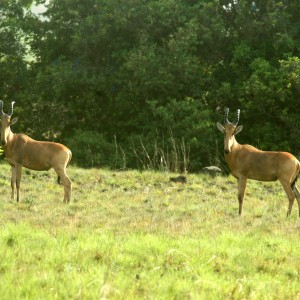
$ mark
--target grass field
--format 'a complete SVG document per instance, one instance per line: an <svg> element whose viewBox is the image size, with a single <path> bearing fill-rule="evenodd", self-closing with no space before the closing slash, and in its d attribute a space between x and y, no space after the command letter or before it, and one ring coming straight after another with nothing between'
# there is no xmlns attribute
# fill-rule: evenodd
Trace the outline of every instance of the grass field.
<svg viewBox="0 0 300 300"><path fill-rule="evenodd" d="M169 182L170 173L129 171L119 172L100 169L84 169L70 167L68 172L73 184L72 204L63 204L63 187L56 184L55 171L43 172L23 171L20 204L10 200L10 167L3 163L0 167L0 214L0 295L0 299L300 299L300 223L296 202L290 218L286 218L288 200L279 182L269 183L249 181L244 202L244 212L242 217L237 216L238 208L236 180L232 177L189 174L185 185Z"/></svg>

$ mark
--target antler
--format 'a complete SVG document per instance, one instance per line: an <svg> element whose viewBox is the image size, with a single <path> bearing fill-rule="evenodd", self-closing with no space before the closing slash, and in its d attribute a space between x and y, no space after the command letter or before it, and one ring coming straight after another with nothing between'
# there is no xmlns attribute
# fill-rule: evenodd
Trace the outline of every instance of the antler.
<svg viewBox="0 0 300 300"><path fill-rule="evenodd" d="M230 123L228 119L229 109L230 108L225 108L224 118L225 124L229 124ZM236 126L238 124L240 116L240 109L237 109L237 121L234 123L232 123Z"/></svg>
<svg viewBox="0 0 300 300"><path fill-rule="evenodd" d="M8 116L12 116L13 112L13 108L15 101L12 101L11 103L11 107L8 113Z"/></svg>
<svg viewBox="0 0 300 300"><path fill-rule="evenodd" d="M228 121L229 108L225 108L224 119L225 124L231 123Z"/></svg>
<svg viewBox="0 0 300 300"><path fill-rule="evenodd" d="M3 112L3 102L4 101L0 100L0 111L1 115L5 114Z"/></svg>
<svg viewBox="0 0 300 300"><path fill-rule="evenodd" d="M235 125L237 125L239 121L240 115L240 109L237 109L237 122L236 120Z"/></svg>

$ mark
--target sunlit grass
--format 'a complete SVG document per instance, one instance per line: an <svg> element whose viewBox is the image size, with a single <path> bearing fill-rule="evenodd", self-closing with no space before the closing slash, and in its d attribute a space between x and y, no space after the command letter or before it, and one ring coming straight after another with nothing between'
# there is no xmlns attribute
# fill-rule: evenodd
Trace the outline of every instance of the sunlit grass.
<svg viewBox="0 0 300 300"><path fill-rule="evenodd" d="M187 184L171 183L168 178L177 174L132 171L120 172L98 169L82 169L70 166L68 172L73 183L73 196L70 205L63 204L63 188L56 183L55 172L23 172L21 188L21 203L10 200L10 173L8 164L0 164L1 215L0 224L0 287L1 299L207 299L296 299L300 297L300 226L296 202L290 218L285 217L288 204L287 198L280 184L249 181L244 203L244 212L242 218L237 215L238 208L236 180L231 176L187 175Z"/></svg>

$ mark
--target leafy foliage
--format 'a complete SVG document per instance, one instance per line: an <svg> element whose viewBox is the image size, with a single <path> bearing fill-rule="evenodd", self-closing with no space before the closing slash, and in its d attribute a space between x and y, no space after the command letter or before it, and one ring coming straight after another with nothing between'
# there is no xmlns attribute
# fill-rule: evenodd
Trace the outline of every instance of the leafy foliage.
<svg viewBox="0 0 300 300"><path fill-rule="evenodd" d="M0 92L5 103L14 100L21 121L16 129L31 134L34 138L54 140L69 144L75 154L74 161L83 166L91 166L91 161L87 145L93 145L93 166L107 164L112 167L138 167L136 143L141 140L150 157L158 149L171 149L175 142L178 148L183 141L189 151L189 170L195 171L219 159L216 155L222 151L222 143L214 126L215 122L222 120L223 106L241 109L241 120L245 129L238 140L268 150L276 149L292 151L297 155L300 149L299 134L300 88L299 78L300 64L300 4L296 1L267 1L195 0L189 1L167 0L159 1L75 0L27 1L7 0L0 3L1 26L0 67ZM31 4L44 4L47 9L42 15L33 14L30 9ZM122 159L116 164L116 154L122 148ZM168 144L157 144L158 140Z"/></svg>

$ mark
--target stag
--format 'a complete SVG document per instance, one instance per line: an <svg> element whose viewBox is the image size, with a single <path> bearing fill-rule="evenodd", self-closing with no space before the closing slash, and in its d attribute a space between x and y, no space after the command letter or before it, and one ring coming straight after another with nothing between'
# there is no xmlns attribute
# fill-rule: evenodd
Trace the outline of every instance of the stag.
<svg viewBox="0 0 300 300"><path fill-rule="evenodd" d="M232 123L228 121L229 108L226 108L224 118L225 122L224 126L217 122L217 127L221 132L225 134L224 145L225 159L233 176L237 178L238 184L239 215L242 214L244 196L246 187L247 179L252 179L262 181L274 181L279 180L285 191L288 197L289 203L287 214L287 216L290 216L295 197L297 199L300 217L300 193L295 184L300 170L300 164L296 157L290 153L286 152L266 151L262 151L250 145L242 145L237 142L235 136L238 133L242 131L243 127L242 125L238 126L240 110L237 110L237 121Z"/></svg>
<svg viewBox="0 0 300 300"><path fill-rule="evenodd" d="M18 117L12 119L13 107L15 102L11 102L10 110L7 114L3 112L3 101L0 100L1 128L1 139L2 147L4 151L5 157L11 166L11 170L12 174L11 179L11 185L12 191L11 198L14 199L15 187L17 191L17 203L20 199L19 195L22 169L24 167L32 170L41 171L47 170L53 168L61 180L64 187L64 203L70 203L72 186L71 182L66 173L66 168L71 159L72 155L71 151L63 145L58 143L41 141L37 141L24 134L15 134L12 132L10 127L17 122Z"/></svg>

